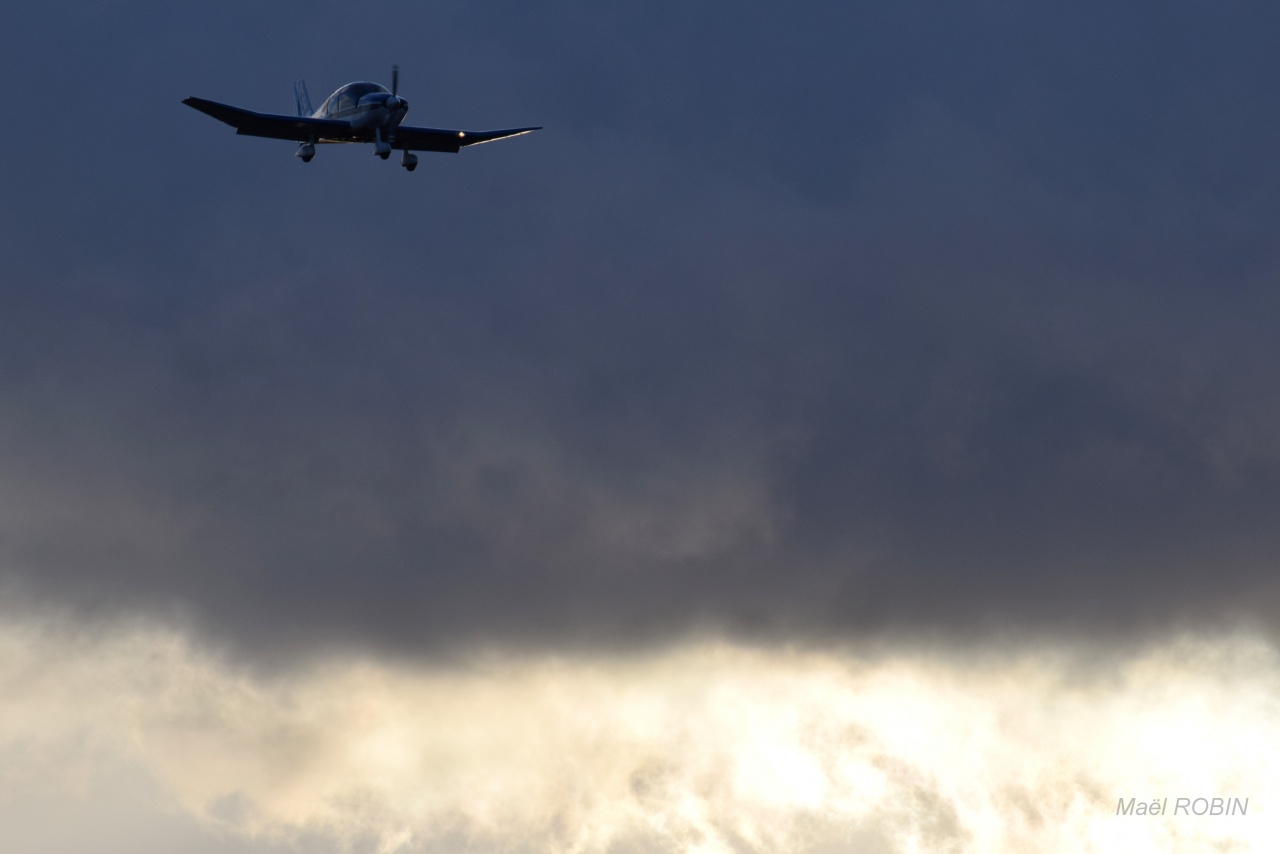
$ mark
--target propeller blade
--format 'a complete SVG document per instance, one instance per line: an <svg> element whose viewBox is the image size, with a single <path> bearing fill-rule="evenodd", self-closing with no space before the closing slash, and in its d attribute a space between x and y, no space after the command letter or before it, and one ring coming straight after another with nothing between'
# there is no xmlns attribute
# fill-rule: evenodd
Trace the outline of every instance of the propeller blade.
<svg viewBox="0 0 1280 854"><path fill-rule="evenodd" d="M392 74L392 94L394 95L398 94L398 90L399 68L397 64L393 65Z"/></svg>

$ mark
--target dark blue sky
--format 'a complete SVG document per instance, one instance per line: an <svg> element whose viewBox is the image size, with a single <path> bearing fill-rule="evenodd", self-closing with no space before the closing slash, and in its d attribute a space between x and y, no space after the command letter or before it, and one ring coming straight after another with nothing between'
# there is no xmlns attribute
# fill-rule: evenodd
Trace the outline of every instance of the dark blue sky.
<svg viewBox="0 0 1280 854"><path fill-rule="evenodd" d="M34 4L2 13L0 64L18 121L0 143L0 563L16 594L107 612L181 611L217 635L267 648L326 642L422 647L474 641L631 642L714 626L755 637L837 637L871 631L956 634L1027 629L1081 634L1275 617L1280 499L1279 108L1276 12L1264 4L1074 3L727 4L706 3ZM243 138L179 103L189 95L288 113L294 78L305 77L316 101L350 79L386 80L396 61L414 124L476 128L545 125L533 136L426 159L412 176L361 147L326 147L305 167L288 143Z"/></svg>

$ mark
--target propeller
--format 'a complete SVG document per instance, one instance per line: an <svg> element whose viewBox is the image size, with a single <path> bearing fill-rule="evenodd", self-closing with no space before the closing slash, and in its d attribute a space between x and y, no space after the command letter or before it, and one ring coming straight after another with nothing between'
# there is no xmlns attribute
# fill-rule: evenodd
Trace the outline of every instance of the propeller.
<svg viewBox="0 0 1280 854"><path fill-rule="evenodd" d="M384 101L384 107L389 111L393 113L405 104L397 95L398 91L399 72L399 68L398 64L394 64L392 70L392 76L391 97Z"/></svg>

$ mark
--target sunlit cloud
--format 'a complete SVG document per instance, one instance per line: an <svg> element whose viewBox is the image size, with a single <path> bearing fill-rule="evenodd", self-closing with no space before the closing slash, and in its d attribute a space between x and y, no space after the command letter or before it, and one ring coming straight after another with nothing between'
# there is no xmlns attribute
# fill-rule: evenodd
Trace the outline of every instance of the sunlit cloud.
<svg viewBox="0 0 1280 854"><path fill-rule="evenodd" d="M360 851L672 852L1101 852L1278 850L1280 829L1274 820L1280 762L1280 660L1271 646L1248 636L1180 638L1104 659L1082 648L930 650L768 650L705 640L627 656L481 654L446 666L412 666L367 658L332 658L265 675L241 669L183 632L149 625L80 629L67 621L9 617L0 624L0 802L34 786L73 799L95 797L86 780L125 766L148 781L148 796L172 805L209 832L255 847L309 840ZM1248 798L1245 815L1172 815L1178 798ZM1168 799L1165 816L1116 815L1118 802Z"/></svg>

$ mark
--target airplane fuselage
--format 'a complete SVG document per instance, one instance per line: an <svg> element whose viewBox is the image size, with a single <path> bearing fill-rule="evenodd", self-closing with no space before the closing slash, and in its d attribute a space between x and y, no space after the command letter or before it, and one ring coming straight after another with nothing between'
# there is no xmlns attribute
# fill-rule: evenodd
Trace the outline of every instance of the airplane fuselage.
<svg viewBox="0 0 1280 854"><path fill-rule="evenodd" d="M352 82L341 87L328 97L314 113L312 117L349 122L355 128L373 128L392 129L402 121L408 112L408 103L379 84L368 82Z"/></svg>

